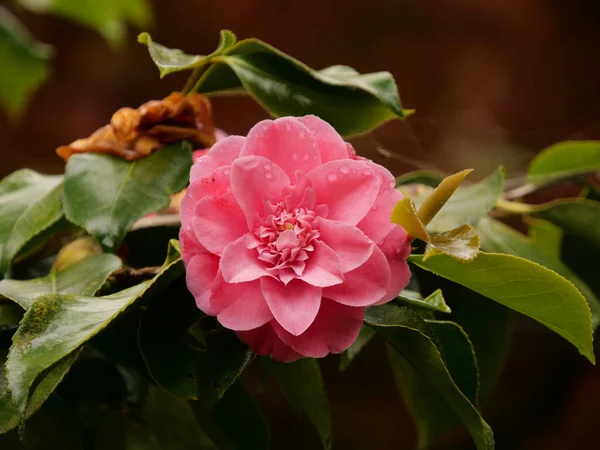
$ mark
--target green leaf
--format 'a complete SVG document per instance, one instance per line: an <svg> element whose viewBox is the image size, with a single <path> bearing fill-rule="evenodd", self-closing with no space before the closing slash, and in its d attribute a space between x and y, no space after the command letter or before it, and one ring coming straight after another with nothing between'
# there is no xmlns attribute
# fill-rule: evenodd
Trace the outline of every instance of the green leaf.
<svg viewBox="0 0 600 450"><path fill-rule="evenodd" d="M443 175L437 172L425 170L419 170L406 173L397 177L396 178L396 187L409 184L419 184L427 186L432 188L436 188L444 179Z"/></svg>
<svg viewBox="0 0 600 450"><path fill-rule="evenodd" d="M485 402L495 387L502 370L505 359L508 352L509 330L509 320L508 309L499 303L487 301L485 297L454 283L454 289L445 288L446 296L454 300L451 320L459 324L467 334L474 348L479 372L479 398L481 403Z"/></svg>
<svg viewBox="0 0 600 450"><path fill-rule="evenodd" d="M449 316L443 317L458 324L465 330L475 349L479 371L480 389L480 402L485 402L495 388L508 351L509 319L509 309L461 285L440 277L413 265L411 269L414 279L418 280L418 284L425 287L429 293L433 289L443 290L445 301L452 310ZM421 317L428 318L422 313Z"/></svg>
<svg viewBox="0 0 600 450"><path fill-rule="evenodd" d="M504 176L504 170L501 166L498 170L480 182L472 184L468 186L458 188L427 227L430 232L440 232L449 230L460 226L466 223L475 226L478 220L489 212L494 206L497 200L503 192ZM419 205L419 199L415 198L415 203Z"/></svg>
<svg viewBox="0 0 600 450"><path fill-rule="evenodd" d="M163 448L171 450L218 450L218 448L198 425L192 410L186 401L172 396L160 388L150 383L146 400L140 415L153 431Z"/></svg>
<svg viewBox="0 0 600 450"><path fill-rule="evenodd" d="M207 409L216 404L226 391L252 361L253 353L228 330L218 328L205 333L205 345L199 343L188 331L201 315L183 280L171 285L168 294L149 306L142 319L138 335L140 351L150 374L156 383L172 395L180 398L199 400ZM178 307L173 309L173 299L177 299Z"/></svg>
<svg viewBox="0 0 600 450"><path fill-rule="evenodd" d="M239 42L224 52L221 56L213 58L214 63L198 81L196 88L199 92L206 93L235 90L242 87L274 117L314 114L328 122L342 135L351 136L363 134L390 120L405 117L407 113L402 110L396 85L390 72L380 72L361 75L352 68L341 66L333 66L318 72L263 42L256 39L248 39Z"/></svg>
<svg viewBox="0 0 600 450"><path fill-rule="evenodd" d="M0 181L0 277L9 270L13 259L25 244L34 237L58 222L62 216L61 192L62 188L60 176L46 176L27 169L23 169L13 173Z"/></svg>
<svg viewBox="0 0 600 450"><path fill-rule="evenodd" d="M436 312L451 313L452 311L445 301L441 290L439 289L434 292L425 298L422 297L420 293L404 289L398 296L396 300L403 304L413 306L418 308L431 310Z"/></svg>
<svg viewBox="0 0 600 450"><path fill-rule="evenodd" d="M407 116L410 112L402 109L395 81L389 72L362 74L347 66L332 66L317 72L293 58L257 39L247 39L235 43L234 36L223 30L218 50L208 56L188 55L176 49L169 49L152 41L148 34L140 35L139 42L148 45L152 57L162 75L176 71L195 68L187 86L196 91L211 94L247 92L274 117L314 114L330 123L341 135L348 136L363 134L390 120Z"/></svg>
<svg viewBox="0 0 600 450"><path fill-rule="evenodd" d="M430 240L426 248L424 256L424 261L435 255L441 253L446 254L460 261L467 262L473 260L477 255L479 251L479 236L473 227L467 223L452 230L438 233L430 234Z"/></svg>
<svg viewBox="0 0 600 450"><path fill-rule="evenodd" d="M583 199L566 199L564 200L557 200L541 206L538 211L534 213L535 216L551 222L563 229L565 233L578 236L588 241L591 246L600 249L600 228L598 224L600 220L600 203L594 201Z"/></svg>
<svg viewBox="0 0 600 450"><path fill-rule="evenodd" d="M36 299L45 294L59 293L78 294L91 297L103 284L111 272L120 268L121 262L119 258L113 255L103 254L88 257L58 273L52 273L46 277L32 280L0 280L0 295L10 298L25 309L29 309ZM77 358L80 351L75 351L50 366L39 375L32 390L25 414L26 419L35 413L62 380ZM0 434L19 425L19 411L13 403L11 396L7 389L1 389L8 384L0 382L0 410L5 411L0 416Z"/></svg>
<svg viewBox="0 0 600 450"><path fill-rule="evenodd" d="M140 28L149 27L151 20L150 4L145 0L89 0L81 1L59 0L18 0L19 4L35 13L51 13L78 23L94 30L104 37L109 44L117 46L123 43L125 37L128 23Z"/></svg>
<svg viewBox="0 0 600 450"><path fill-rule="evenodd" d="M268 425L255 401L244 388L239 381L236 381L210 413L209 417L212 424L208 424L205 420L200 420L200 424L207 426L207 433L211 425L216 427L221 440L227 444L218 446L225 450L267 450L270 446L270 434Z"/></svg>
<svg viewBox="0 0 600 450"><path fill-rule="evenodd" d="M458 188L466 176L468 176L472 171L472 169L467 169L445 178L421 203L418 210L418 216L426 227L448 201Z"/></svg>
<svg viewBox="0 0 600 450"><path fill-rule="evenodd" d="M562 229L548 221L528 217L527 221L529 229L528 230L530 240L531 238L531 243L550 256L560 260L561 256L561 247L563 235Z"/></svg>
<svg viewBox="0 0 600 450"><path fill-rule="evenodd" d="M86 229L108 252L115 252L129 227L137 220L168 205L170 200L170 195L181 191L187 184L192 161L189 143L182 142L165 146L147 157L131 162L120 159L110 155L91 153L79 154L70 158L67 164L64 185L64 210L68 220Z"/></svg>
<svg viewBox="0 0 600 450"><path fill-rule="evenodd" d="M351 363L362 350L371 340L375 334L371 327L363 326L360 331L359 335L355 342L345 351L341 355L340 365L339 367L340 371L345 371Z"/></svg>
<svg viewBox="0 0 600 450"><path fill-rule="evenodd" d="M302 359L293 363L279 363L273 360L264 360L268 368L277 380L286 398L295 409L305 414L315 427L320 437L324 449L329 450L332 445L332 423L329 403L327 399L320 370L317 361L313 359Z"/></svg>
<svg viewBox="0 0 600 450"><path fill-rule="evenodd" d="M45 371L38 378L36 384L32 391L25 413L24 418L28 419L36 413L60 383L79 356L80 351L79 349L61 360ZM12 399L12 396L8 389L7 381L2 373L4 370L4 361L2 361L2 367L0 370L0 434L4 433L18 426L19 424L19 412Z"/></svg>
<svg viewBox="0 0 600 450"><path fill-rule="evenodd" d="M481 220L478 226L485 248L490 252L503 253L521 257L541 265L557 273L571 282L584 295L592 314L592 324L594 331L600 323L600 301L588 286L570 269L560 260L546 253L538 247L528 238L517 231L502 223L493 219L485 217Z"/></svg>
<svg viewBox="0 0 600 450"><path fill-rule="evenodd" d="M22 417L27 407L32 387L43 371L74 352L90 339L104 329L107 325L148 292L152 288L182 274L183 265L180 259L173 261L167 261L158 274L152 279L111 295L99 297L59 293L47 294L37 298L27 311L13 339L6 365L7 375L7 383L20 417Z"/></svg>
<svg viewBox="0 0 600 450"><path fill-rule="evenodd" d="M146 45L153 61L158 68L161 78L171 73L186 70L194 69L209 64L212 57L219 55L236 43L236 35L228 30L222 30L218 47L214 52L207 56L186 54L181 49L171 49L154 42L148 33L141 33L138 37L138 42Z"/></svg>
<svg viewBox="0 0 600 450"><path fill-rule="evenodd" d="M437 338L441 348L441 352L449 372L456 384L473 405L477 406L479 402L479 370L474 347L469 337L464 329L457 323L450 321L426 320L425 321L432 329Z"/></svg>
<svg viewBox="0 0 600 450"><path fill-rule="evenodd" d="M0 6L0 59L3 63L0 73L0 104L6 111L11 118L18 118L23 112L31 96L46 79L49 73L49 62L52 52L51 47L33 40L21 23L5 9Z"/></svg>
<svg viewBox="0 0 600 450"><path fill-rule="evenodd" d="M469 400L468 395L473 396L473 391L464 386L468 393L464 393L453 378L443 354L443 350L439 341L432 328L417 314L404 307L390 303L377 307L366 308L365 322L375 328L389 343L394 350L392 354L392 363L395 367L394 372L402 377L400 385L408 406L417 421L419 432L419 447L423 448L431 443L439 435L454 425L454 414L459 417L466 426L479 450L492 450L494 446L493 434L488 424L484 421L473 402ZM448 361L458 355L449 352ZM422 393L422 397L412 396L418 392ZM456 366L454 359L452 365L454 371ZM450 422L443 422L446 416ZM438 411L445 414L436 415Z"/></svg>
<svg viewBox="0 0 600 450"><path fill-rule="evenodd" d="M553 145L547 148L538 154L531 163L528 170L528 183L535 185L541 185L577 175L600 170L600 141L565 141Z"/></svg>
<svg viewBox="0 0 600 450"><path fill-rule="evenodd" d="M0 280L0 295L9 298L27 310L40 295L55 293L70 294L78 294L86 296L93 296L104 283L110 274L121 267L121 261L117 256L109 254L101 254L87 257L59 272L52 272L46 277L28 280Z"/></svg>
<svg viewBox="0 0 600 450"><path fill-rule="evenodd" d="M95 425L95 439L93 445L94 450L111 450L115 449L130 450L163 450L163 448L154 434L153 430L145 423L141 420L121 411L110 411L99 420Z"/></svg>
<svg viewBox="0 0 600 450"><path fill-rule="evenodd" d="M590 310L584 297L571 283L553 271L525 259L509 255L490 253L481 253L470 263L461 263L446 255L441 254L424 261L422 255L411 255L409 261L426 270L469 288L487 297L536 320L556 332L570 342L593 363L594 361L592 327Z"/></svg>

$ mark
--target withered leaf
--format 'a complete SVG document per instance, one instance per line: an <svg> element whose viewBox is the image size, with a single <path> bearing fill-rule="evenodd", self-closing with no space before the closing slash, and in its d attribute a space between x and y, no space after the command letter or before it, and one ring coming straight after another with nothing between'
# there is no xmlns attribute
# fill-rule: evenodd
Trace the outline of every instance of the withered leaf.
<svg viewBox="0 0 600 450"><path fill-rule="evenodd" d="M57 148L56 153L66 161L74 154L89 152L107 153L131 161L136 160L146 156L166 143L185 139L200 147L211 147L215 141L215 132L210 103L207 97L200 94L193 94L186 96L179 92L175 92L162 100L152 100L142 105L137 109L124 107L114 113L109 124L97 130L87 138L77 140L69 145Z"/></svg>

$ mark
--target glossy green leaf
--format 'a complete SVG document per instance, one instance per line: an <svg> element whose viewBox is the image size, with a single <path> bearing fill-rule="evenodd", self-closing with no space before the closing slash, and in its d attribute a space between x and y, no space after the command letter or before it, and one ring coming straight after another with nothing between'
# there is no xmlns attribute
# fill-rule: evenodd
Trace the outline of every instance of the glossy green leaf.
<svg viewBox="0 0 600 450"><path fill-rule="evenodd" d="M418 184L425 185L432 188L436 188L443 180L444 176L438 172L431 171L425 170L419 170L406 173L397 177L396 178L396 187L409 184Z"/></svg>
<svg viewBox="0 0 600 450"><path fill-rule="evenodd" d="M142 418L151 428L163 448L171 450L218 450L218 448L202 430L199 426L192 410L186 401L172 396L157 386L150 384L144 406L140 414Z"/></svg>
<svg viewBox="0 0 600 450"><path fill-rule="evenodd" d="M222 30L218 47L214 52L207 56L186 54L181 49L170 49L153 41L151 37L148 33L141 33L138 37L138 42L146 45L153 61L159 70L161 78L171 73L181 71L194 69L210 63L211 58L219 55L236 43L236 36L230 30Z"/></svg>
<svg viewBox="0 0 600 450"><path fill-rule="evenodd" d="M448 316L444 315L443 319L455 322L464 329L472 343L476 354L479 371L480 389L480 402L484 403L495 388L502 369L508 351L509 339L509 310L501 304L490 300L468 288L435 275L411 264L411 271L415 280L429 292L434 289L443 290L444 298L452 312Z"/></svg>
<svg viewBox="0 0 600 450"><path fill-rule="evenodd" d="M560 260L546 253L537 246L528 238L522 234L506 225L496 220L489 218L485 218L480 221L477 227L481 235L482 241L485 249L491 252L501 253L505 253L521 257L539 264L557 273L571 282L584 295L592 314L592 323L594 331L600 324L600 301L588 286L570 269Z"/></svg>
<svg viewBox="0 0 600 450"><path fill-rule="evenodd" d="M446 254L460 261L465 262L473 260L477 255L479 251L479 236L473 227L469 224L465 224L449 231L429 234L430 239L426 247L424 258L426 260L435 255L441 253Z"/></svg>
<svg viewBox="0 0 600 450"><path fill-rule="evenodd" d="M63 379L73 364L78 358L80 351L76 350L40 374L32 391L24 416L25 419L29 419L34 413L36 413ZM3 373L5 361L1 361L3 366L0 370L0 434L4 433L18 426L20 414L18 409L14 403L11 394L8 389L7 381Z"/></svg>
<svg viewBox="0 0 600 450"><path fill-rule="evenodd" d="M528 225L528 232L531 243L547 254L557 259L561 259L561 248L563 233L561 228L548 221L528 217L527 221Z"/></svg>
<svg viewBox="0 0 600 450"><path fill-rule="evenodd" d="M405 117L406 113L401 106L396 85L391 74L387 72L360 74L353 69L345 66L333 66L320 71L314 70L263 42L257 39L246 39L235 44L219 56L212 58L213 63L196 83L195 90L204 93L224 93L244 89L273 116L302 116L308 114L315 114L333 125L340 134L347 136L363 134L390 120Z"/></svg>
<svg viewBox="0 0 600 450"><path fill-rule="evenodd" d="M51 47L33 40L25 28L4 8L0 7L0 61L2 61L2 69L0 73L0 106L13 118L19 117L23 112L31 96L46 79L49 73L49 62L52 54Z"/></svg>
<svg viewBox="0 0 600 450"><path fill-rule="evenodd" d="M52 272L46 277L28 280L0 280L0 295L9 298L27 310L39 296L52 293L73 294L78 294L86 296L93 296L104 283L110 274L121 267L121 261L117 256L109 254L101 254L88 257L72 265L59 272Z"/></svg>
<svg viewBox="0 0 600 450"><path fill-rule="evenodd" d="M553 145L540 152L533 160L528 169L528 183L535 185L541 185L561 179L577 175L600 170L600 141L565 141Z"/></svg>
<svg viewBox="0 0 600 450"><path fill-rule="evenodd" d="M477 406L479 402L479 371L474 346L466 332L459 324L449 321L429 320L425 319L425 321L432 329L438 340L445 363L454 381L471 403Z"/></svg>
<svg viewBox="0 0 600 450"><path fill-rule="evenodd" d="M7 375L7 383L20 417L25 413L30 397L30 391L41 374L56 363L74 352L90 339L101 331L113 320L158 284L165 283L182 274L183 266L181 260L172 257L177 252L171 251L165 264L154 278L119 292L102 297L95 297L60 293L46 294L38 298L27 310L13 339L6 365Z"/></svg>
<svg viewBox="0 0 600 450"><path fill-rule="evenodd" d="M441 290L439 289L434 292L425 298L422 297L420 293L404 289L397 297L397 301L405 305L413 306L418 308L427 309L438 312L448 313L452 312L450 308L445 301Z"/></svg>
<svg viewBox="0 0 600 450"><path fill-rule="evenodd" d="M454 284L454 288L445 288L446 297L453 300L453 312L450 319L459 324L467 334L474 348L479 372L479 402L484 403L495 388L508 352L510 326L509 321L508 309L499 303L489 301L483 296L460 285Z"/></svg>
<svg viewBox="0 0 600 450"><path fill-rule="evenodd" d="M504 170L501 166L498 170L480 182L458 188L427 227L430 232L440 232L449 230L460 226L466 223L475 226L478 220L485 215L491 210L502 193L504 181ZM414 199L416 204L419 204L419 199Z"/></svg>
<svg viewBox="0 0 600 450"><path fill-rule="evenodd" d="M192 162L190 145L182 142L164 146L147 157L131 162L109 155L94 153L79 154L70 158L67 164L64 185L64 208L67 219L87 230L109 252L116 251L128 228L137 220L168 205L170 201L170 195L178 192L186 186Z"/></svg>
<svg viewBox="0 0 600 450"><path fill-rule="evenodd" d="M174 396L185 399L199 400L205 408L209 408L218 401L252 361L253 354L233 333L222 328L206 330L203 343L199 343L188 331L201 315L183 280L171 284L168 294L149 306L142 319L138 335L140 351L150 374L159 386ZM178 307L173 309L173 299L177 299Z"/></svg>
<svg viewBox="0 0 600 450"><path fill-rule="evenodd" d="M60 176L46 176L27 169L23 169L13 173L0 181L0 277L9 270L13 259L25 244L37 235L49 228L61 219L62 215L61 192L62 188Z"/></svg>
<svg viewBox="0 0 600 450"><path fill-rule="evenodd" d="M36 299L45 294L58 293L79 294L92 297L103 284L111 272L120 268L121 262L119 258L113 255L104 254L89 257L57 273L52 273L46 277L32 280L0 280L0 295L10 298L23 308L28 309ZM79 351L74 351L43 371L37 378L30 397L25 414L26 419L36 412L64 377L78 357ZM0 409L4 411L0 416L0 434L19 425L19 411L13 403L6 383L0 383ZM4 392L1 387L5 387Z"/></svg>
<svg viewBox="0 0 600 450"><path fill-rule="evenodd" d="M417 314L407 308L391 303L377 307L366 308L365 322L376 329L389 343L394 350L392 363L396 368L395 372L401 377L400 387L410 409L413 413L420 432L419 443L421 448L427 446L438 436L454 424L454 414L459 417L466 426L479 450L492 450L494 446L493 434L488 424L484 421L473 402L469 398L474 393L465 385L466 394L461 389L451 373L447 364L448 360L444 359L442 346L433 329ZM454 371L459 366L454 359L451 364ZM411 394L421 391L422 397L417 398ZM449 354L447 358L457 358L457 354ZM441 413L439 418L434 418L437 412ZM446 416L450 421L444 422Z"/></svg>
<svg viewBox="0 0 600 450"><path fill-rule="evenodd" d="M598 225L600 222L600 203L594 201L583 199L566 199L564 200L558 200L541 206L538 211L534 213L535 216L549 221L557 225L564 230L564 232L587 240L591 246L600 249L600 228Z"/></svg>
<svg viewBox="0 0 600 450"><path fill-rule="evenodd" d="M592 327L590 310L584 297L570 282L553 271L531 261L510 255L491 253L481 253L471 263L461 263L446 255L441 254L424 261L422 255L411 255L409 261L424 269L475 291L510 308L534 319L556 332L570 342L585 356L594 363Z"/></svg>
<svg viewBox="0 0 600 450"><path fill-rule="evenodd" d="M278 382L285 396L293 407L307 416L316 428L321 440L324 449L329 450L332 445L332 423L329 403L326 395L320 370L317 361L313 359L302 359L292 363L279 363L273 360L265 360L267 366Z"/></svg>
<svg viewBox="0 0 600 450"><path fill-rule="evenodd" d="M165 292L161 299L149 305L141 320L138 335L138 343L140 351L150 375L160 387L173 396L185 399L198 399L198 388L197 384L199 373L203 368L199 367L202 349L194 347L194 341L187 332L189 328L200 316L200 312L184 286L182 290L179 282L171 285L168 294ZM172 308L172 300L177 299L178 308Z"/></svg>
<svg viewBox="0 0 600 450"><path fill-rule="evenodd" d="M270 446L270 433L268 425L257 404L250 394L244 388L238 380L231 387L211 412L209 416L212 424L208 424L204 421L200 421L201 426L208 425L207 430L211 429L219 434L222 444L218 448L241 450L268 450Z"/></svg>
<svg viewBox="0 0 600 450"><path fill-rule="evenodd" d="M147 0L88 0L82 1L60 0L18 0L19 4L36 13L51 13L78 23L94 30L104 37L111 45L115 46L123 43L126 33L128 24L132 24L139 28L149 27L151 20L150 6Z"/></svg>
<svg viewBox="0 0 600 450"><path fill-rule="evenodd" d="M359 335L355 342L345 351L341 355L340 365L339 367L341 371L345 371L355 358L370 341L374 337L375 333L372 328L367 326L363 326L360 331Z"/></svg>

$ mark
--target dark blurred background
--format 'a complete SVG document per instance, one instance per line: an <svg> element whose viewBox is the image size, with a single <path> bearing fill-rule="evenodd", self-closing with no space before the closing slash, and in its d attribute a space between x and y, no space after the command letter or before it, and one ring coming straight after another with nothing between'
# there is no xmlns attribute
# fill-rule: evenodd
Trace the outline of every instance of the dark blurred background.
<svg viewBox="0 0 600 450"><path fill-rule="evenodd" d="M416 114L404 122L395 121L354 142L359 152L389 167L395 174L420 168L435 168L447 172L473 166L481 178L502 162L508 169L508 183L518 185L527 162L542 148L562 139L600 139L600 3L595 0L437 0L303 1L231 0L224 2L181 0L154 0L153 5L154 26L149 30L158 42L193 53L207 54L215 48L221 28L232 29L240 38L258 37L317 69L334 64L350 65L361 72L389 70L396 78L404 107L416 109ZM7 5L39 40L57 48L50 80L35 94L24 117L15 124L0 115L0 176L25 166L44 172L62 173L64 162L55 156L54 148L89 134L107 122L114 111L123 106L136 106L150 99L160 98L182 87L186 75L172 75L161 81L145 47L137 45L133 28L120 51L113 50L96 33L54 16L32 14ZM498 449L544 450L598 448L594 443L600 426L600 370L593 368L566 342L532 322L521 318L515 321L510 357L498 388L485 413L496 433ZM394 388L381 343L373 342L344 375L336 372L337 358L330 358L322 364L333 408L336 449L413 449L416 431ZM274 427L274 449L318 449L318 442L307 423L285 409L283 400L270 392L258 395ZM243 134L266 114L249 97L216 98L213 103L216 125L232 134ZM470 449L470 439L460 430L440 442L437 449ZM394 153L385 157L378 148Z"/></svg>

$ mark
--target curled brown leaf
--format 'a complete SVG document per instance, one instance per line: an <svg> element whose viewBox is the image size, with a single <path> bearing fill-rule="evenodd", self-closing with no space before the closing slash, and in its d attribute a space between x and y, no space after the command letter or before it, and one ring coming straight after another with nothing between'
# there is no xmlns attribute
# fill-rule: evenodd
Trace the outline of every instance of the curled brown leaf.
<svg viewBox="0 0 600 450"><path fill-rule="evenodd" d="M96 152L107 153L131 161L147 156L153 151L161 147L164 143L187 139L199 147L211 147L215 141L215 131L212 117L210 100L201 94L194 94L186 96L179 92L175 92L162 100L152 100L142 105L137 109L125 107L120 109L114 113L109 124L97 130L87 138L77 140L69 145L57 148L56 153L66 161L75 153Z"/></svg>

